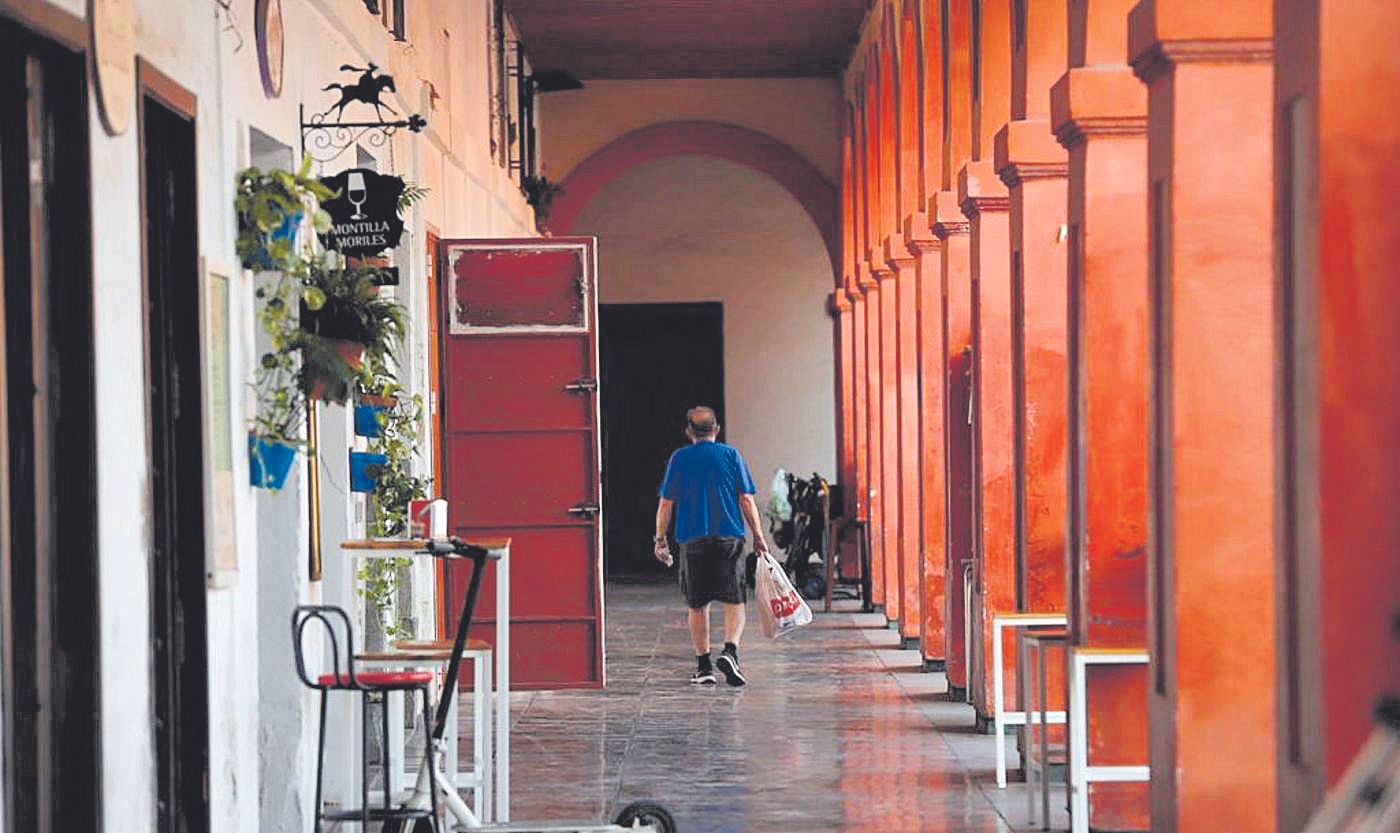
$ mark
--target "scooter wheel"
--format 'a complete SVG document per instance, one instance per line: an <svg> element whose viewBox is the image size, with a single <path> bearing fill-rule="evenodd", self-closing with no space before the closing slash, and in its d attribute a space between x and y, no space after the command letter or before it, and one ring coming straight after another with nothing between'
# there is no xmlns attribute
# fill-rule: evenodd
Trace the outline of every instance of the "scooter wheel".
<svg viewBox="0 0 1400 833"><path fill-rule="evenodd" d="M639 801L630 804L623 808L616 818L615 825L625 828L643 827L648 826L656 833L678 833L675 821L671 814L664 808L654 803L643 801Z"/></svg>

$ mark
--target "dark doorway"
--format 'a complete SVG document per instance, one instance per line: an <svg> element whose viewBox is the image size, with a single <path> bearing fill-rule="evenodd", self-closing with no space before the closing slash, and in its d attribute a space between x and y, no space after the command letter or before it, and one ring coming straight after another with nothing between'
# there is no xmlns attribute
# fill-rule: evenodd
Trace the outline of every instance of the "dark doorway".
<svg viewBox="0 0 1400 833"><path fill-rule="evenodd" d="M3 760L9 830L48 833L98 829L100 784L98 586L97 577L95 416L88 123L84 57L4 19L0 23L0 206L0 271L3 275L0 327L5 346L0 368L0 592L0 650L3 654Z"/></svg>
<svg viewBox="0 0 1400 833"><path fill-rule="evenodd" d="M685 409L701 403L715 408L724 425L723 306L717 303L607 304L600 306L601 398L602 415L605 572L608 579L660 577L668 570L653 558L652 542L659 485L671 452L688 442L683 433Z"/></svg>
<svg viewBox="0 0 1400 833"><path fill-rule="evenodd" d="M145 210L145 273L152 529L151 577L154 725L157 777L157 829L174 833L202 833L208 829L206 778L208 767L208 729L206 644L203 436L201 369L200 311L195 134L192 103L188 112L178 112L149 95L142 97L143 195Z"/></svg>

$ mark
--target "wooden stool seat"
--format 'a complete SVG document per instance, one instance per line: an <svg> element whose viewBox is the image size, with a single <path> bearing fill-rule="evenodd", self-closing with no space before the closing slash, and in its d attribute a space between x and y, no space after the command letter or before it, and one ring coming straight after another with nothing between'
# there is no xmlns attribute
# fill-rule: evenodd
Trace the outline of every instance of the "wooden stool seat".
<svg viewBox="0 0 1400 833"><path fill-rule="evenodd" d="M442 640L403 640L392 643L392 647L398 651L407 652L445 652L449 657L453 646L453 640L440 639ZM465 648L469 651L491 651L491 644L485 640L475 639L468 639Z"/></svg>

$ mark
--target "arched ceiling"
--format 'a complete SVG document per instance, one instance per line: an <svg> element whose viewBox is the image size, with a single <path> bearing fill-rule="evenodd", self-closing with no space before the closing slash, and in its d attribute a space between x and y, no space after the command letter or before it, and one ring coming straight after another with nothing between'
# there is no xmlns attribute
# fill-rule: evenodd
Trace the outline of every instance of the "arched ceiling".
<svg viewBox="0 0 1400 833"><path fill-rule="evenodd" d="M538 70L563 70L580 79L775 77L837 77L845 68L871 0L545 0L506 0L506 8L517 23L532 65Z"/></svg>

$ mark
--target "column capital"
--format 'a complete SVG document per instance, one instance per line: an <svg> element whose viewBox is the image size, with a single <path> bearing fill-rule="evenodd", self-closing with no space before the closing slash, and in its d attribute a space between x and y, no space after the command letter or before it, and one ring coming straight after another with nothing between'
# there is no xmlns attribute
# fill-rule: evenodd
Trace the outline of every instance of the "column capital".
<svg viewBox="0 0 1400 833"><path fill-rule="evenodd" d="M897 232L886 237L884 241L884 255L887 266L891 269L897 271L901 269L910 268L914 265L915 259L908 247L905 237Z"/></svg>
<svg viewBox="0 0 1400 833"><path fill-rule="evenodd" d="M1145 135L1147 127L1147 89L1134 74L1132 67L1126 64L1073 67L1051 87L1051 123L1057 141L1068 150L1096 135Z"/></svg>
<svg viewBox="0 0 1400 833"><path fill-rule="evenodd" d="M939 191L930 198L928 206L929 228L942 244L949 236L970 234L970 224L960 208L957 194L952 191Z"/></svg>
<svg viewBox="0 0 1400 833"><path fill-rule="evenodd" d="M1157 0L1142 0L1128 15L1128 55L1135 74L1144 82L1149 82L1176 65L1184 63L1239 64L1272 62L1274 52L1272 3L1252 2L1256 9L1232 9L1230 14L1211 13L1204 8L1210 0L1168 3Z"/></svg>
<svg viewBox="0 0 1400 833"><path fill-rule="evenodd" d="M1015 120L1004 125L994 138L994 166L999 177L1008 188L1015 188L1026 180L1045 178L1062 178L1068 175L1068 161L1066 152L1056 141L1047 119Z"/></svg>
<svg viewBox="0 0 1400 833"><path fill-rule="evenodd" d="M855 286L858 291L863 294L873 288L878 287L878 281L872 276L869 262L863 261L857 264L857 273Z"/></svg>
<svg viewBox="0 0 1400 833"><path fill-rule="evenodd" d="M888 279L894 275L894 270L885 262L884 252L879 249L871 248L867 253L867 265L875 286L880 282Z"/></svg>
<svg viewBox="0 0 1400 833"><path fill-rule="evenodd" d="M923 212L914 212L906 217L904 223L904 243L910 254L916 257L926 254L936 253L941 247L941 241L933 234L929 215Z"/></svg>
<svg viewBox="0 0 1400 833"><path fill-rule="evenodd" d="M849 313L852 307L847 291L843 288L839 288L834 290L829 296L828 301L828 313L834 317L839 317L843 314Z"/></svg>
<svg viewBox="0 0 1400 833"><path fill-rule="evenodd" d="M958 202L964 216L969 220L975 219L980 213L991 212L1008 211L1010 206L1009 194L1005 185L996 175L991 161L987 160L969 161L958 173Z"/></svg>

